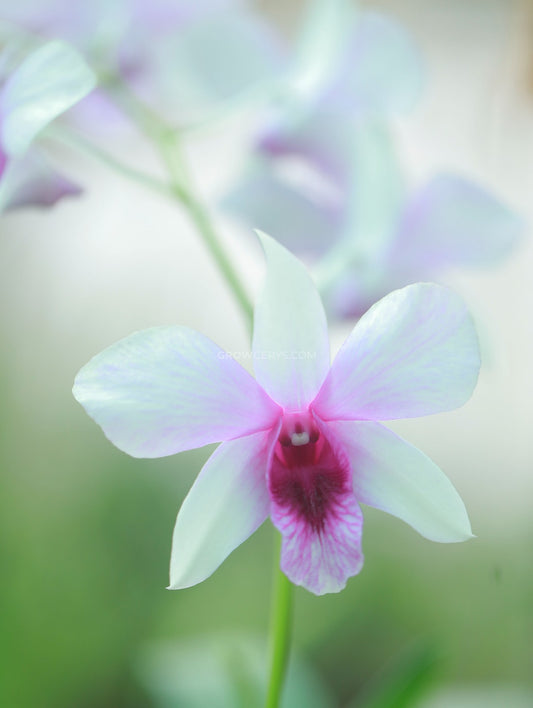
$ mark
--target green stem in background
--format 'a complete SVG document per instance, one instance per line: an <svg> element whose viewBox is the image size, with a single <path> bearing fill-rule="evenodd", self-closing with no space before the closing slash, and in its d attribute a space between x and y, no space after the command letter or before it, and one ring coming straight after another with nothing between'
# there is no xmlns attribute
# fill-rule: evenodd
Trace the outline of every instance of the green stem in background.
<svg viewBox="0 0 533 708"><path fill-rule="evenodd" d="M185 208L231 289L243 312L251 329L253 321L253 309L247 294L239 276L233 265L229 256L217 235L207 211L194 194L190 187L191 181L185 170L185 163L182 157L178 136L175 134L166 136L158 141L159 152L166 166L170 181L170 187L175 197Z"/></svg>
<svg viewBox="0 0 533 708"><path fill-rule="evenodd" d="M44 137L55 142L80 151L105 165L128 179L138 183L168 197L172 195L170 187L164 180L147 174L124 163L109 152L82 135L64 126L58 127L51 125L44 133Z"/></svg>
<svg viewBox="0 0 533 708"><path fill-rule="evenodd" d="M152 142L160 156L168 175L170 196L181 204L186 210L232 291L251 329L253 321L253 309L245 288L225 248L220 241L206 209L194 193L181 150L179 131L169 124L148 106L141 101L120 81L108 78L105 83L110 94L139 128Z"/></svg>
<svg viewBox="0 0 533 708"><path fill-rule="evenodd" d="M279 708L288 661L291 633L292 597L292 585L288 578L282 573L279 567L279 558L276 553L275 561L270 636L270 673L265 708Z"/></svg>

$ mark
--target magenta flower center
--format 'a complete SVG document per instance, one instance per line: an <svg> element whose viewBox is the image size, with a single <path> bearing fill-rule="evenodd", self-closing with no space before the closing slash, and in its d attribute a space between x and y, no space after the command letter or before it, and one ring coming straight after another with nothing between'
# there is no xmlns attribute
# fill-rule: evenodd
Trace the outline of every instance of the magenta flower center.
<svg viewBox="0 0 533 708"><path fill-rule="evenodd" d="M340 500L350 489L349 481L350 477L348 461L336 452L309 414L286 414L275 449L269 476L269 487L271 496L274 502L292 515L305 522L312 531L319 533L324 530L327 519L336 515Z"/></svg>

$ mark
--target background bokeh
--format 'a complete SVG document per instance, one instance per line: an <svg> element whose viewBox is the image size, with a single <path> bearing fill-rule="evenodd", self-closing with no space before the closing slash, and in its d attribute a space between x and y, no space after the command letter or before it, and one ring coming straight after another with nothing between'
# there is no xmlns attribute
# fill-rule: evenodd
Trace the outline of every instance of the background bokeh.
<svg viewBox="0 0 533 708"><path fill-rule="evenodd" d="M133 460L113 447L70 395L74 374L93 354L132 331L159 324L183 323L202 331L230 351L247 349L247 334L239 312L185 216L172 205L66 149L58 156L87 187L85 195L46 212L28 211L3 215L0 239L0 391L0 570L0 705L9 708L133 708L139 706L217 706L213 698L193 698L216 674L215 665L231 666L242 650L249 660L267 630L274 533L268 522L200 586L177 592L165 591L171 535L177 510L210 449L158 460ZM341 594L318 598L299 588L295 594L295 683L313 682L314 690L304 699L296 686L292 705L348 706L359 694L360 705L459 708L478 705L516 708L532 705L533 569L532 565L533 421L533 246L528 233L522 245L497 270L453 273L445 280L462 294L477 318L485 361L478 389L470 402L459 411L396 424L392 427L426 452L447 472L465 500L477 538L465 545L432 545L396 519L365 510L365 568ZM362 4L391 12L416 37L427 62L427 90L417 109L395 127L413 181L444 167L478 179L530 220L533 212L533 4L519 0L378 0ZM190 140L188 150L197 187L212 204L243 158L249 122L243 115ZM219 213L216 220L253 293L262 269L260 252L248 230ZM303 2L262 2L261 9L289 35L295 28ZM134 133L117 135L116 148L151 167L151 154ZM242 678L239 691L223 705L255 705ZM348 326L333 328L334 347L340 344ZM193 686L187 699L171 681Z"/></svg>

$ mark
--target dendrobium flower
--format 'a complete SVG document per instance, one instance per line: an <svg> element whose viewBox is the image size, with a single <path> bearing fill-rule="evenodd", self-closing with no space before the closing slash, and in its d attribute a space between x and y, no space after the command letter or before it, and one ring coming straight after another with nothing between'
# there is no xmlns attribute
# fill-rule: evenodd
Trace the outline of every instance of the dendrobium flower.
<svg viewBox="0 0 533 708"><path fill-rule="evenodd" d="M412 106L421 91L423 70L416 48L403 28L385 16L367 12L353 13L344 1L318 2L319 18L308 49L295 74L293 95L273 108L268 118L262 121L243 174L222 201L225 208L248 224L274 234L281 243L316 267L317 280L329 312L338 317L358 317L388 291L422 280L439 278L451 266L481 267L496 264L514 248L524 228L523 220L488 191L466 178L440 172L412 191L407 185L390 130L391 118ZM323 51L312 54L312 47L319 48L324 18L330 17L331 38Z"/></svg>
<svg viewBox="0 0 533 708"><path fill-rule="evenodd" d="M346 203L354 175L354 161L358 167L362 157L359 148L362 142L360 134L368 123L381 122L412 107L421 92L423 72L419 54L409 36L401 26L386 16L377 13L356 11L347 0L315 0L297 43L292 65L281 79L278 95L261 117L251 148L251 157L242 177L224 201L228 209L270 232L291 249L305 254L325 252L339 237L346 218ZM276 216L280 212L290 217L284 221ZM299 226L309 227L300 234ZM358 140L356 155L353 141Z"/></svg>
<svg viewBox="0 0 533 708"><path fill-rule="evenodd" d="M282 62L283 53L277 35L257 12L248 11L239 0L98 0L80 5L67 0L56 0L52 3L38 3L26 1L9 9L4 18L23 31L66 40L77 48L103 76L118 77L150 102L161 106L167 115L177 112L181 121L192 116L215 103L231 99L278 73ZM96 116L107 128L112 119L116 124L119 116L107 93L98 91L75 112L85 128L91 128Z"/></svg>
<svg viewBox="0 0 533 708"><path fill-rule="evenodd" d="M0 81L0 210L30 205L51 206L64 196L77 194L81 191L79 187L52 169L41 155L33 149L33 142L40 132L52 121L89 93L95 85L95 76L74 49L62 42L54 41L40 47L27 56L14 70L10 70L12 55L9 46L1 56Z"/></svg>
<svg viewBox="0 0 533 708"><path fill-rule="evenodd" d="M8 22L7 28L14 32L17 27L26 32L43 37L59 38L74 45L81 51L88 51L95 60L99 53L116 52L118 56L126 43L134 44L135 40L143 38L143 31L153 39L160 37L206 14L226 9L232 4L232 0L100 0L75 6L67 0L20 0L3 9L0 29ZM130 53L135 51L132 46Z"/></svg>
<svg viewBox="0 0 533 708"><path fill-rule="evenodd" d="M358 318L375 302L390 290L425 279L439 280L446 271L456 267L479 268L496 266L516 247L524 233L525 221L494 195L470 180L452 174L440 173L431 178L400 203L396 194L385 192L380 215L375 210L377 195L367 214L364 208L355 209L350 221L350 226L335 248L331 249L317 265L317 277L321 280L323 296L330 311L343 318ZM356 205L361 206L359 198Z"/></svg>
<svg viewBox="0 0 533 708"><path fill-rule="evenodd" d="M392 293L373 306L358 323L330 365L327 323L320 297L305 267L281 245L264 234L259 234L267 257L266 279L255 308L253 351L255 379L231 357L204 336L186 327L161 327L135 333L96 356L77 374L73 394L116 446L135 457L160 457L215 442L221 442L200 473L178 513L173 539L169 588L186 588L207 579L233 549L246 539L269 517L282 535L281 568L291 581L317 594L339 591L363 566L361 543L363 520L360 504L370 505L401 518L426 537L437 542L458 542L472 537L465 507L451 483L430 459L377 421L445 412L463 404L473 392L480 364L477 340L472 321L459 297L444 287L432 284L415 284Z"/></svg>

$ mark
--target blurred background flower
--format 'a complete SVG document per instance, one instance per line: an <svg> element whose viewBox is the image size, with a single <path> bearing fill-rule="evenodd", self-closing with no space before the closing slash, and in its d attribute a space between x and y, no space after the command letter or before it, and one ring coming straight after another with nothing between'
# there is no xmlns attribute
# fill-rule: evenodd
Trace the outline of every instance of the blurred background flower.
<svg viewBox="0 0 533 708"><path fill-rule="evenodd" d="M394 115L410 109L421 92L423 66L415 45L403 27L383 14L358 11L345 0L326 3L316 0L303 31L292 75L289 71L285 92L255 136L244 173L223 201L228 210L274 235L292 250L317 264L317 278L332 313L342 317L358 317L389 291L422 280L433 279L452 266L481 266L498 263L517 243L525 225L522 219L479 185L453 174L438 174L410 194L410 180L397 153L394 136Z"/></svg>
<svg viewBox="0 0 533 708"><path fill-rule="evenodd" d="M0 17L0 36L23 38L28 41L45 38L62 38L74 45L86 58L105 84L112 85L118 78L179 122L195 119L222 102L235 100L248 91L255 91L281 72L284 66L284 48L279 34L263 17L238 0L98 0L78 6L66 0L23 0L20 4L5 6ZM105 91L98 90L77 111L82 126L93 133L112 129L116 123L122 131L124 124Z"/></svg>
<svg viewBox="0 0 533 708"><path fill-rule="evenodd" d="M51 122L90 93L95 86L96 78L79 54L64 42L53 41L45 44L27 54L16 44L5 47L0 57L0 210L29 206L51 206L65 196L78 195L82 190L67 178L54 170L39 153L31 148L33 142Z"/></svg>
<svg viewBox="0 0 533 708"><path fill-rule="evenodd" d="M176 593L166 592L170 538L177 508L211 449L159 460L131 460L106 442L73 400L70 391L75 372L92 354L132 331L155 325L179 323L201 330L230 352L248 349L248 336L227 290L183 214L159 198L62 146L53 152L71 177L87 187L82 200L62 202L45 215L23 210L2 215L0 313L4 345L0 353L1 414L0 485L2 648L0 703L17 708L107 708L185 705L178 688L164 691L169 661L157 650L178 644L177 677L185 671L202 694L210 654L197 645L205 636L214 652L220 644L232 655L228 632L264 635L267 625L273 532L266 524L203 585ZM350 706L358 693L361 705L458 708L531 705L533 594L531 501L532 496L533 292L530 283L533 253L530 239L492 271L449 268L445 280L464 296L481 324L485 365L475 397L462 410L393 426L445 469L466 502L477 539L460 547L434 547L394 519L365 509L365 571L340 595L320 598L296 591L295 653L332 705ZM365 8L393 12L418 45L427 67L424 94L410 114L394 117L394 146L409 175L409 195L435 174L466 176L515 212L532 219L533 117L531 82L531 5L521 0L433 0L368 0ZM202 196L214 206L248 160L248 150L257 135L256 110L224 111L224 121L191 133L186 148ZM247 228L217 213L224 240L253 293L259 280L261 259ZM255 7L289 43L297 35L304 2L267 2ZM113 151L148 170L155 164L145 143L130 130L114 137ZM332 331L333 349L341 343L348 326L340 322ZM248 663L237 659L237 672Z"/></svg>

